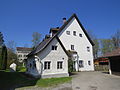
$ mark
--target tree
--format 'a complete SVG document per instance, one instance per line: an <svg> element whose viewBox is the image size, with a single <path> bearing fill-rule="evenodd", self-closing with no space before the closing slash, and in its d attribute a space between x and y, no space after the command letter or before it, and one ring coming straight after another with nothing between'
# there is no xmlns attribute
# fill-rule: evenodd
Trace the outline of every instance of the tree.
<svg viewBox="0 0 120 90"><path fill-rule="evenodd" d="M7 56L8 60L7 61L7 66L9 69L10 64L16 61L17 61L17 55L15 53L16 47L16 43L13 41L8 41L7 44L7 54L8 52Z"/></svg>
<svg viewBox="0 0 120 90"><path fill-rule="evenodd" d="M7 57L7 68L9 68L10 64L17 61L17 57L16 53L11 50L12 49L7 48L7 54L8 52Z"/></svg>
<svg viewBox="0 0 120 90"><path fill-rule="evenodd" d="M0 46L2 46L4 44L3 35L0 31Z"/></svg>
<svg viewBox="0 0 120 90"><path fill-rule="evenodd" d="M116 49L120 47L120 30L118 30L111 38L113 45L114 49Z"/></svg>
<svg viewBox="0 0 120 90"><path fill-rule="evenodd" d="M95 45L93 47L93 53L94 59L97 58L98 58L99 50L100 52L99 40L96 38L94 38L93 41Z"/></svg>
<svg viewBox="0 0 120 90"><path fill-rule="evenodd" d="M16 43L15 42L11 40L12 41L8 41L7 44L7 48L8 48L13 52L15 52L16 48Z"/></svg>
<svg viewBox="0 0 120 90"><path fill-rule="evenodd" d="M111 39L101 39L101 51L102 55L103 55L108 52L111 52L112 51L114 47Z"/></svg>
<svg viewBox="0 0 120 90"><path fill-rule="evenodd" d="M99 39L93 34L91 30L87 30L87 32L94 43L93 49L93 53L94 59L98 57L100 55L98 55L100 51L100 46Z"/></svg>
<svg viewBox="0 0 120 90"><path fill-rule="evenodd" d="M0 69L1 69L5 70L7 65L7 49L4 43L3 35L0 31Z"/></svg>
<svg viewBox="0 0 120 90"><path fill-rule="evenodd" d="M4 70L6 70L7 66L7 49L5 45L2 47L2 65L1 69Z"/></svg>
<svg viewBox="0 0 120 90"><path fill-rule="evenodd" d="M33 38L32 41L33 44L32 47L36 47L40 42L41 36L41 34L37 32L34 32L32 35Z"/></svg>

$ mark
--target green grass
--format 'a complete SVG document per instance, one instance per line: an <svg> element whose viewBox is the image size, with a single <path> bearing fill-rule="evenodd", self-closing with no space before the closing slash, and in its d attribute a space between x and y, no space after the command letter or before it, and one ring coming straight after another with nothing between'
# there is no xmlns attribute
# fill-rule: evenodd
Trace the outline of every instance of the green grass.
<svg viewBox="0 0 120 90"><path fill-rule="evenodd" d="M43 79L27 78L24 74L23 76L23 73L19 72L9 72L8 70L6 71L0 71L0 90L3 90L3 88L6 89L8 89L12 87L20 87L18 88L22 87L35 86L36 85L40 87L47 87L51 86L56 85L70 81L71 81L71 79L73 78L69 77L55 78Z"/></svg>
<svg viewBox="0 0 120 90"><path fill-rule="evenodd" d="M43 87L47 87L60 84L60 83L64 83L70 81L71 81L72 78L70 77L63 77L59 78L52 78L42 79L38 80L36 85Z"/></svg>

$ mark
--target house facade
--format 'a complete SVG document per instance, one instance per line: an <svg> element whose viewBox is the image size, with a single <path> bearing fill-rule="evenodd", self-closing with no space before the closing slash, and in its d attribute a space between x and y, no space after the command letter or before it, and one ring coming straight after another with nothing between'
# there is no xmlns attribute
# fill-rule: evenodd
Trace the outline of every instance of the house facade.
<svg viewBox="0 0 120 90"><path fill-rule="evenodd" d="M84 28L75 14L74 14L68 19L69 20L65 22L64 25L61 30L58 34L58 36L63 44L66 50L74 51L77 52L75 56L76 56L74 60L75 68L76 71L92 71L94 70L93 53L93 49L92 47L94 44L87 33Z"/></svg>
<svg viewBox="0 0 120 90"><path fill-rule="evenodd" d="M73 63L74 65L73 66L74 70L79 71L92 71L94 70L93 57L93 48L92 48L94 44L92 41L84 28L77 17L76 14L73 14L67 21L66 18L63 18L63 25L59 28L60 27L55 28L51 28L50 31L49 35L46 35L44 40L28 55L27 64L27 73L28 73L34 76L40 76L43 78L48 76L49 77L54 77L68 76L68 57L70 56L74 63ZM60 64L61 69L58 69L59 65ZM70 54L68 54L69 51Z"/></svg>
<svg viewBox="0 0 120 90"><path fill-rule="evenodd" d="M46 39L42 42L41 43L37 48L39 48L34 50L36 51L31 52L29 57L27 61L27 73L32 75L32 76L44 78L57 77L65 77L69 76L68 71L68 57L67 52L64 47L60 41L57 37L54 37Z"/></svg>
<svg viewBox="0 0 120 90"><path fill-rule="evenodd" d="M22 63L24 60L27 60L27 56L32 50L32 48L20 47L16 47L16 52L18 61Z"/></svg>

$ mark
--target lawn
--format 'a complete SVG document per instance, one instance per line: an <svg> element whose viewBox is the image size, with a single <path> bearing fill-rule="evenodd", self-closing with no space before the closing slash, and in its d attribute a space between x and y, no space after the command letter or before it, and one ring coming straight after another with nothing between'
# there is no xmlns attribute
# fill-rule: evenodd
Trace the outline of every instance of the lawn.
<svg viewBox="0 0 120 90"><path fill-rule="evenodd" d="M19 87L36 86L34 85L36 85L40 87L47 87L51 86L56 85L70 81L71 81L71 79L73 78L69 77L55 78L43 79L27 78L29 77L25 76L23 72L14 72L4 71L0 71L0 90L12 88Z"/></svg>

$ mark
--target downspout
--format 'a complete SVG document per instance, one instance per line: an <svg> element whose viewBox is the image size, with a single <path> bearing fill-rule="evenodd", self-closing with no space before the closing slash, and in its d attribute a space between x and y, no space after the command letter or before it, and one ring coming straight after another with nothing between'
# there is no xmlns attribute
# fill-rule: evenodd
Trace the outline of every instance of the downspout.
<svg viewBox="0 0 120 90"><path fill-rule="evenodd" d="M79 58L78 60L79 57L77 53L77 59L78 69L78 73L79 71Z"/></svg>

